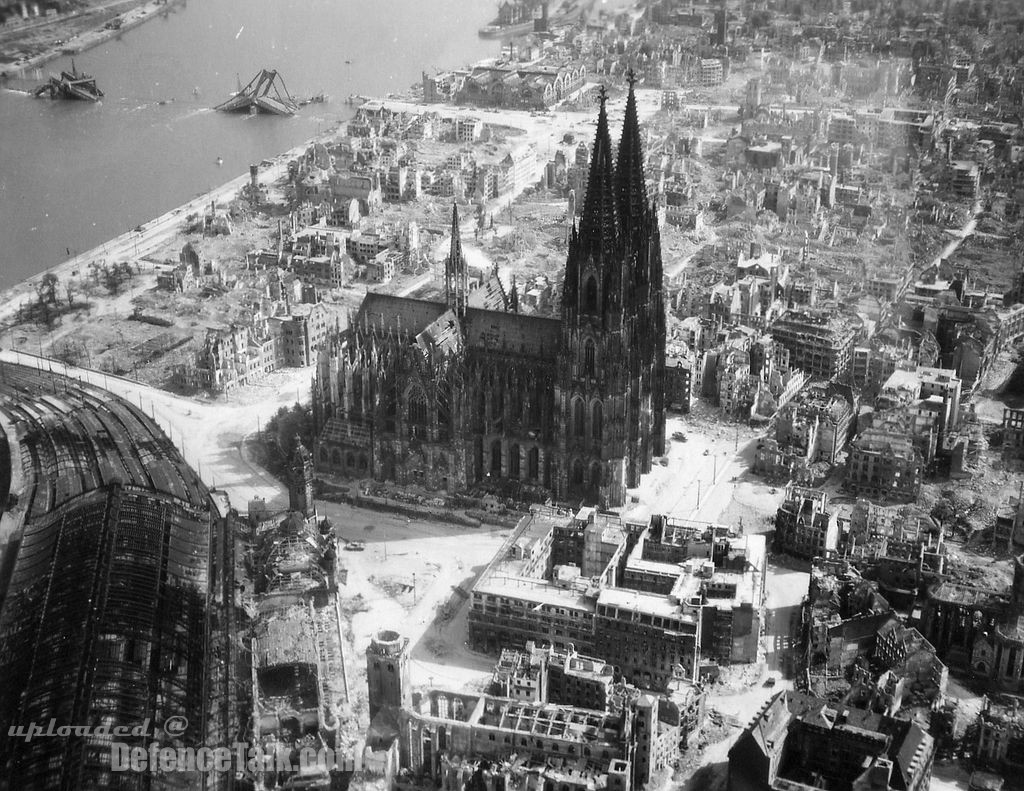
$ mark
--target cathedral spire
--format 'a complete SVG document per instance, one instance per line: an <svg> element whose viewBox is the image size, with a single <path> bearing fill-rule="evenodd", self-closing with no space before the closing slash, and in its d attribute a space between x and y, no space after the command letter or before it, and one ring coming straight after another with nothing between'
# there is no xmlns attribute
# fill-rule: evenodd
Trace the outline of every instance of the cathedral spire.
<svg viewBox="0 0 1024 791"><path fill-rule="evenodd" d="M464 257L462 252L458 210L457 205L453 204L450 251L445 264L445 292L447 306L461 318L465 316L468 294L468 276Z"/></svg>
<svg viewBox="0 0 1024 791"><path fill-rule="evenodd" d="M645 227L648 209L639 124L634 87L636 80L635 75L631 69L628 75L629 86L623 127L619 145L615 177L615 189L618 212L624 233L633 234Z"/></svg>
<svg viewBox="0 0 1024 791"><path fill-rule="evenodd" d="M616 213L612 151L606 109L607 95L603 85L600 90L600 108L597 127L579 233L582 253L597 255L610 252L618 245L618 226Z"/></svg>

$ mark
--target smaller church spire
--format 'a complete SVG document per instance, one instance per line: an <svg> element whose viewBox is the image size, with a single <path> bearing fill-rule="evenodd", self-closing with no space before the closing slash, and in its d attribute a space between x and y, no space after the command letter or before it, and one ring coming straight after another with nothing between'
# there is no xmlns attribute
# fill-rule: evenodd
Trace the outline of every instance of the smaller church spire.
<svg viewBox="0 0 1024 791"><path fill-rule="evenodd" d="M616 248L618 239L618 227L614 186L614 173L606 107L607 93L603 85L599 95L600 109L588 180L587 191L582 212L579 233L583 255L609 253Z"/></svg>
<svg viewBox="0 0 1024 791"><path fill-rule="evenodd" d="M519 313L519 298L517 284L515 274L512 274L511 286L508 303L509 305L509 312L515 313Z"/></svg>
<svg viewBox="0 0 1024 791"><path fill-rule="evenodd" d="M579 269L576 259L578 246L578 230L575 215L571 221L565 272L563 280L562 299L563 314L566 309L575 309L577 304Z"/></svg>
<svg viewBox="0 0 1024 791"><path fill-rule="evenodd" d="M461 318L465 317L468 295L468 278L465 260L462 252L458 210L457 204L453 204L450 251L445 266L445 284L446 304Z"/></svg>

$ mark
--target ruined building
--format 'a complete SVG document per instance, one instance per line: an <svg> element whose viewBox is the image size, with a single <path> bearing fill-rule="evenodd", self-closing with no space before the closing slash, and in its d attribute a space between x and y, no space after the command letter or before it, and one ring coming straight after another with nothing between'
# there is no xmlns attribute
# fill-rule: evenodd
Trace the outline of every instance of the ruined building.
<svg viewBox="0 0 1024 791"><path fill-rule="evenodd" d="M456 492L476 484L513 484L545 496L615 506L623 504L627 487L635 487L665 446L665 327L660 240L656 214L647 200L635 98L631 88L615 165L603 98L582 215L571 231L558 319L470 307L457 212L453 214L451 249L446 265L444 300L424 300L369 293L347 330L330 339L318 365L313 397L317 436L314 459L320 470Z"/></svg>
<svg viewBox="0 0 1024 791"><path fill-rule="evenodd" d="M913 721L850 708L836 707L824 700L800 692L782 691L762 708L729 751L728 791L758 791L772 789L876 789L880 791L925 791L929 788L935 741Z"/></svg>
<svg viewBox="0 0 1024 791"><path fill-rule="evenodd" d="M972 677L992 690L1019 694L1024 692L1024 554L1015 557L1013 581L1008 592L960 584L947 579L930 586L922 621L922 631L952 667L968 669Z"/></svg>
<svg viewBox="0 0 1024 791"><path fill-rule="evenodd" d="M624 683L612 683L613 669L602 660L531 646L530 653L506 652L498 663L491 694L471 694L432 689L410 694L408 668L409 640L392 631L375 634L366 653L372 722L365 741L375 753L395 755L399 767L421 782L429 778L446 791L556 788L577 791L629 791L642 788L679 758L701 727L705 708L704 688L676 675L661 693L646 692Z"/></svg>
<svg viewBox="0 0 1024 791"><path fill-rule="evenodd" d="M584 508L571 515L535 505L480 575L472 589L468 617L469 642L477 648L494 652L509 647L523 648L532 641L553 646L556 651L580 650L614 665L622 679L648 690L663 690L674 677L699 678L702 660L710 665L755 662L764 598L765 539L762 535L730 536L727 527L656 515L640 523Z"/></svg>

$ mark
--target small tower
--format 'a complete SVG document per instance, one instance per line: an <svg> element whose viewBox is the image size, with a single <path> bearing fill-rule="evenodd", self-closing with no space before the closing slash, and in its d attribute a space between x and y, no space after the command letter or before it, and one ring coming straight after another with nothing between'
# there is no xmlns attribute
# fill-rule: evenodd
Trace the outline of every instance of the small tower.
<svg viewBox="0 0 1024 791"><path fill-rule="evenodd" d="M369 715L371 720L384 707L409 707L411 703L411 690L409 674L408 639L391 630L381 630L374 635L366 652L368 689L369 693Z"/></svg>
<svg viewBox="0 0 1024 791"><path fill-rule="evenodd" d="M314 515L313 478L313 465L311 455L297 436L296 449L289 468L289 511L301 512L306 519Z"/></svg>
<svg viewBox="0 0 1024 791"><path fill-rule="evenodd" d="M447 305L461 320L465 317L468 295L468 275L461 245L461 235L457 205L453 203L451 238L450 251L445 263L445 292Z"/></svg>

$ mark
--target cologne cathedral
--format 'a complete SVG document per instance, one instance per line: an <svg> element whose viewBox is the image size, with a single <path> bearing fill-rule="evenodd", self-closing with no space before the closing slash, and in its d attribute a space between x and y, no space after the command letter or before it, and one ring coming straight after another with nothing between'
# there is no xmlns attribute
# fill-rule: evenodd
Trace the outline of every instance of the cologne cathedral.
<svg viewBox="0 0 1024 791"><path fill-rule="evenodd" d="M457 211L453 211L451 247L445 269L444 301L368 294L347 329L329 338L320 354L314 385L315 465L324 473L416 485L451 492L483 487L516 492L520 497L617 507L665 448L665 325L660 237L654 206L648 204L635 96L631 83L617 156L610 141L603 91L582 214L572 223L558 318L519 314L514 288L500 310L471 306Z"/></svg>

